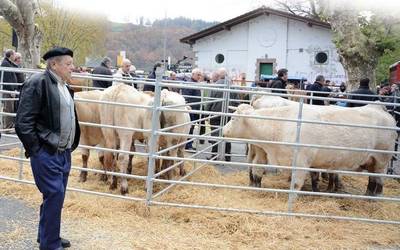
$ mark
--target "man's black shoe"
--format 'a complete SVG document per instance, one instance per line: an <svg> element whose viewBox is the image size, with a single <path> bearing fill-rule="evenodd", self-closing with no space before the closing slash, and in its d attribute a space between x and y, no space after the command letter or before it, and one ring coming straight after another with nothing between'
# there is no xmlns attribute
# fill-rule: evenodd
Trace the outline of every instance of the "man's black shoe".
<svg viewBox="0 0 400 250"><path fill-rule="evenodd" d="M231 160L231 157L227 156L229 157L225 157L225 161L228 162L232 161Z"/></svg>
<svg viewBox="0 0 400 250"><path fill-rule="evenodd" d="M61 239L61 246L62 248L60 249L67 248L71 247L71 244L69 240L62 238ZM40 239L37 239L37 243L41 244L40 243Z"/></svg>

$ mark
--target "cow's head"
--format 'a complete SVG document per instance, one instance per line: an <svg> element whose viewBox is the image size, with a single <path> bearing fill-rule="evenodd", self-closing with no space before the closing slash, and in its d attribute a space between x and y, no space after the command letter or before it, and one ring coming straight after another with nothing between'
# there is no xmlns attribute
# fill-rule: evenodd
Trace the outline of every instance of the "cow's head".
<svg viewBox="0 0 400 250"><path fill-rule="evenodd" d="M231 120L223 127L223 135L227 137L234 137L241 138L245 137L245 133L247 128L246 121L249 118L245 117L240 117L232 116ZM246 104L242 104L237 107L230 107L230 108L235 110L234 114L241 115L251 115L254 110L254 108L250 105Z"/></svg>

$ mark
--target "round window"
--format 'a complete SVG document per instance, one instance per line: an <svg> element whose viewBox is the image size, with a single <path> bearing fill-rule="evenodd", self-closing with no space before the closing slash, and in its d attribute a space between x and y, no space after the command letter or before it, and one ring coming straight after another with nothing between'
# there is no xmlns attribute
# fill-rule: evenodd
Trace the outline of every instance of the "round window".
<svg viewBox="0 0 400 250"><path fill-rule="evenodd" d="M316 62L320 64L323 64L327 62L328 58L328 54L325 52L318 52L315 57Z"/></svg>
<svg viewBox="0 0 400 250"><path fill-rule="evenodd" d="M219 64L223 63L224 61L224 55L222 54L217 54L215 58L215 61Z"/></svg>

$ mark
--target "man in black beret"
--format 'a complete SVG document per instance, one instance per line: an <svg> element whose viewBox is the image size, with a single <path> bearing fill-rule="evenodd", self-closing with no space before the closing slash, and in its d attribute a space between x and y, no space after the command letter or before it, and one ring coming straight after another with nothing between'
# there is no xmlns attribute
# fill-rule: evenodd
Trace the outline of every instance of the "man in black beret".
<svg viewBox="0 0 400 250"><path fill-rule="evenodd" d="M68 178L71 167L71 152L79 145L80 131L73 100L73 92L66 82L70 79L73 68L73 52L67 48L58 47L47 51L43 57L47 64L46 72L36 74L25 82L21 93L16 120L16 133L24 145L26 157L30 157L31 166L36 185L43 196L43 202L40 207L40 220L37 240L40 244L40 249L50 250L70 247L70 241L60 238L61 213L63 205Z"/></svg>

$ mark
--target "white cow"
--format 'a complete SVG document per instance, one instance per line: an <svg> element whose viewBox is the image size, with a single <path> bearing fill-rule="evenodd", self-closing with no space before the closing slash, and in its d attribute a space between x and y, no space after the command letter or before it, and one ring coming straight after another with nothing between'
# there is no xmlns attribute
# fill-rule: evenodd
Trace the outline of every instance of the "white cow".
<svg viewBox="0 0 400 250"><path fill-rule="evenodd" d="M102 104L87 102L75 101L75 103L78 119L81 122L86 122L91 123L100 124L100 105ZM100 127L88 126L84 125L80 125L81 129L80 143L83 145L94 146L99 145L100 147L104 147L104 141L102 132ZM79 92L75 93L75 97L78 98L99 101L103 92L98 90L88 91ZM82 148L81 150L82 158L82 167L87 168L88 159L90 155L90 150ZM81 171L80 176L80 182L85 182L87 178L87 171ZM99 152L99 160L104 168L104 157L103 152ZM107 179L106 175L101 175L100 179L105 182Z"/></svg>
<svg viewBox="0 0 400 250"><path fill-rule="evenodd" d="M381 150L393 150L397 134L392 130L382 130L363 128L303 123L301 128L300 143L321 145L372 149ZM359 152L343 150L337 152L331 149L323 149L304 147L300 147L298 153L297 166L306 168L341 169L361 171L365 169L372 173L383 173L390 159L392 155L381 153ZM265 120L242 117L233 117L229 123L223 127L224 136L280 142L296 142L296 122ZM395 119L385 111L385 107L378 105L369 105L355 109L345 108L319 109L308 105L303 107L303 119L309 120L368 125L395 127ZM235 114L254 115L296 119L298 115L298 107L294 105L256 110L250 105L242 104L236 110ZM268 153L268 160L271 164L288 166L292 163L293 155L293 148L283 145L260 143L254 143ZM367 190L367 195L378 195L382 193L383 181L381 177L369 177L369 182ZM296 171L295 188L299 191L303 186L307 171Z"/></svg>
<svg viewBox="0 0 400 250"><path fill-rule="evenodd" d="M136 107L129 107L116 105L104 104L100 108L100 115L101 123L105 125L109 125L132 128L145 129L151 129L152 113L151 109ZM134 87L123 84L116 84L104 90L101 100L103 101L116 102L137 105L144 105L146 106L153 105L153 97L145 93L137 91ZM106 128L102 127L102 131L105 140L105 144L107 148L115 149L119 148L124 151L131 151L135 139L149 141L150 133L145 133L124 129ZM129 162L129 154L121 153L118 156L118 163L121 173L127 173ZM114 154L109 152L104 152L104 165L107 170L115 170ZM128 191L128 184L126 178L121 178L121 194L126 194ZM117 179L114 175L110 188L114 190L117 186Z"/></svg>
<svg viewBox="0 0 400 250"><path fill-rule="evenodd" d="M171 111L162 111L160 117L160 122L161 128L165 128L174 126L187 123L186 124L166 131L172 133L178 133L188 135L191 127L190 121L190 117L189 113L185 112ZM190 107L185 105L186 103L184 97L177 93L165 89L161 91L162 106L180 105L177 107L171 107L174 109L178 109L184 111L189 111ZM164 135L160 137L160 149L165 149L184 142L187 140L187 137L182 136ZM185 144L184 144L176 148L170 150L164 155L174 157L184 157L184 150ZM161 169L165 169L174 163L174 161L166 160L164 158ZM183 163L179 165L180 174L182 177L185 173ZM166 176L170 180L172 176L172 171L169 171Z"/></svg>

